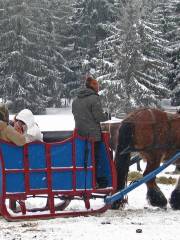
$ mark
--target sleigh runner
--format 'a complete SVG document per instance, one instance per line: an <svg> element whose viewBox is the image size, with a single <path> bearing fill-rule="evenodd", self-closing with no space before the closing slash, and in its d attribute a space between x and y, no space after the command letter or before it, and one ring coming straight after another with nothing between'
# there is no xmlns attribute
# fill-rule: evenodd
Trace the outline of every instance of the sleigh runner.
<svg viewBox="0 0 180 240"><path fill-rule="evenodd" d="M0 142L0 214L8 220L15 220L37 218L49 218L61 216L72 216L87 215L105 211L107 208L106 204L93 208L91 205L91 199L109 195L115 191L116 187L116 176L114 167L108 142L108 134L103 132L103 140L101 144L101 161L95 170L94 147L93 142L79 136L75 131L71 137L60 142L49 143L39 142L35 142L28 144L23 147L18 147L12 144L4 142ZM26 203L27 199L32 198L37 198L39 197L47 199L45 206L36 208L28 207ZM103 189L97 189L96 182L96 175L100 176L105 173L108 180L108 186ZM84 201L84 210L68 209L67 206L75 199Z"/></svg>

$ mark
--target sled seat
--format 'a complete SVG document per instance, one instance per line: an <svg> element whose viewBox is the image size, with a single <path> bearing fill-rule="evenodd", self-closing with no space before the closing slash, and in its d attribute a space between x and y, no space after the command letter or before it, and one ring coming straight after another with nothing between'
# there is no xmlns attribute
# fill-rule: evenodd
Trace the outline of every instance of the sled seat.
<svg viewBox="0 0 180 240"><path fill-rule="evenodd" d="M44 131L42 132L43 134L43 141L47 143L61 142L62 141L72 137L73 133L73 131Z"/></svg>
<svg viewBox="0 0 180 240"><path fill-rule="evenodd" d="M13 144L0 141L0 212L7 220L37 217L43 217L43 214L37 214L35 210L32 210L30 215L28 215L29 210L27 208L24 203L29 197L43 196L47 196L47 206L44 208L50 212L44 214L44 217L54 217L60 215L68 215L68 212L64 212L56 213L55 198L58 197L70 200L76 197L83 198L87 209L89 208L89 200L93 193L101 192L108 194L114 190L114 181L112 175L113 170L109 152L106 141L101 143L101 154L102 160L100 166L97 167L97 173L100 177L105 171L108 181L108 188L100 190L96 189L94 149L94 144L86 139L73 134L71 137L64 141L52 143L38 142L29 143L22 147L19 147ZM11 211L11 204L8 209L7 200L11 202L19 201L21 209L21 214ZM72 215L78 213L71 212Z"/></svg>

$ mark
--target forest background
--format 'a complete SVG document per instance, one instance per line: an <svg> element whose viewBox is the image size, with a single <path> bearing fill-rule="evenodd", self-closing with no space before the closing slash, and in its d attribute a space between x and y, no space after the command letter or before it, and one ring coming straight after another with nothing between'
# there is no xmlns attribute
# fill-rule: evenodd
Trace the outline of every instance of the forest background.
<svg viewBox="0 0 180 240"><path fill-rule="evenodd" d="M103 99L103 107L117 117L123 112L128 112L133 109L142 106L159 107L161 99L170 97L172 105L180 105L180 0L0 0L0 97L1 101L8 104L10 111L14 113L24 108L30 108L36 115L44 112L46 108L68 106L75 95L77 89L83 85L88 74L98 79L101 85L101 90L100 94Z"/></svg>

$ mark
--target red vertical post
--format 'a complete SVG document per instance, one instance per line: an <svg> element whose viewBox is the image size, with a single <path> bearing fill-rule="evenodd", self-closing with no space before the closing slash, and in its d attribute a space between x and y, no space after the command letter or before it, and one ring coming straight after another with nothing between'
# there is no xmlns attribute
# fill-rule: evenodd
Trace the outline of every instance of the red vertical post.
<svg viewBox="0 0 180 240"><path fill-rule="evenodd" d="M30 188L30 181L29 170L29 166L28 151L28 147L27 143L24 147L23 151L23 155L24 159L23 158L24 164L24 168L25 180L24 185L25 183L25 191L26 195L28 195Z"/></svg>
<svg viewBox="0 0 180 240"><path fill-rule="evenodd" d="M96 175L95 160L95 156L94 147L94 143L92 140L91 145L91 151L92 165L92 184L93 188L96 188Z"/></svg>
<svg viewBox="0 0 180 240"><path fill-rule="evenodd" d="M48 202L50 213L53 214L55 213L54 199L54 195L52 191L52 175L51 162L50 147L51 147L50 144L46 144L45 147L46 145L46 156L47 172L47 178L48 194Z"/></svg>
<svg viewBox="0 0 180 240"><path fill-rule="evenodd" d="M73 166L72 173L72 182L73 192L77 191L76 190L76 147L75 140L77 137L77 130L74 130L72 141L72 162Z"/></svg>

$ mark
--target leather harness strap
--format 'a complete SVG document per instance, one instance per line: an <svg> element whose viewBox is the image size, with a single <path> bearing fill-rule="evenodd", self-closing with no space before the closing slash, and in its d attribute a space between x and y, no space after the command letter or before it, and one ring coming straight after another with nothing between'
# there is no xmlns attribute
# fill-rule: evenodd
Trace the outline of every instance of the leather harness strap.
<svg viewBox="0 0 180 240"><path fill-rule="evenodd" d="M171 115L167 114L168 122L168 130L167 139L167 143L169 146L173 146L174 145L173 141L172 126L172 119Z"/></svg>
<svg viewBox="0 0 180 240"><path fill-rule="evenodd" d="M157 122L154 114L151 109L148 109L149 112L152 118L152 122L153 136L153 141L151 145L152 147L155 146L156 146L157 140Z"/></svg>

